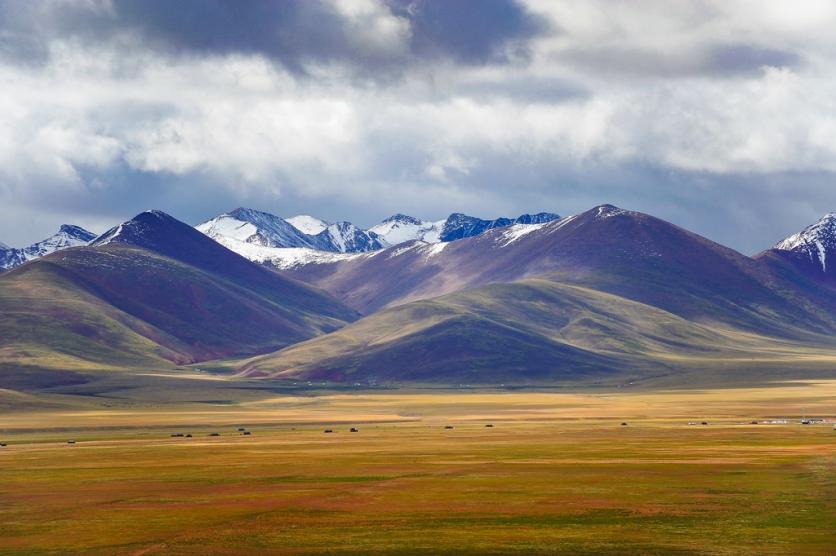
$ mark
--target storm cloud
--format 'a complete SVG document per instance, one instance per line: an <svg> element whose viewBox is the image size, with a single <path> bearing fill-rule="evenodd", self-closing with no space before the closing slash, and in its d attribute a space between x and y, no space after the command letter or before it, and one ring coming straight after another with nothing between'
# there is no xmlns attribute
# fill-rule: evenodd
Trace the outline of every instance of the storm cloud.
<svg viewBox="0 0 836 556"><path fill-rule="evenodd" d="M426 60L450 60L462 64L480 64L506 61L513 55L521 56L527 52L527 40L550 32L549 21L532 14L522 5L510 0L483 0L479 2L441 2L434 0L393 0L383 3L369 1L283 0L279 2L256 0L119 0L40 1L3 0L0 4L0 50L9 61L48 61L51 46L56 40L75 41L84 45L108 45L112 48L144 49L158 56L182 57L191 56L258 55L280 64L290 71L303 72L308 64L335 63L344 64L364 74L390 73L398 67L413 65Z"/></svg>
<svg viewBox="0 0 836 556"><path fill-rule="evenodd" d="M160 208L193 223L243 204L289 216L299 212L370 225L396 211L434 219L459 210L487 217L543 210L569 214L606 201L658 215L751 254L836 208L836 35L836 7L831 2L664 0L460 0L287 0L280 2L232 0L0 0L0 241L15 245L38 240L66 221L101 230L146 208Z"/></svg>

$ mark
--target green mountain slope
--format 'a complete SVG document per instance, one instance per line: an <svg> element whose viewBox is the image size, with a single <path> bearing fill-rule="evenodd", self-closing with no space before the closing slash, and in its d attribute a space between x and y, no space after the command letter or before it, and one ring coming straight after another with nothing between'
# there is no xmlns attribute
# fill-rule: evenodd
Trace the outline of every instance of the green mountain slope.
<svg viewBox="0 0 836 556"><path fill-rule="evenodd" d="M155 215L142 230L142 237L152 237L157 218L174 244L189 245L180 261L177 252L162 253L124 241L62 251L20 267L0 276L0 365L18 365L60 369L168 366L223 357L242 356L268 352L333 330L356 318L355 313L333 298L305 284L295 282L241 258L182 223Z"/></svg>
<svg viewBox="0 0 836 556"><path fill-rule="evenodd" d="M791 352L798 347L795 343L759 336L728 328L715 328L695 323L655 307L591 289L534 278L510 284L498 284L397 306L374 314L340 330L285 349L274 354L253 358L240 368L244 375L337 380L379 380L487 383L520 383L586 379L638 372L645 375L670 373L687 363L716 360L745 359L767 354L771 357ZM808 334L809 346L828 343L826 338Z"/></svg>
<svg viewBox="0 0 836 556"><path fill-rule="evenodd" d="M150 338L164 336L162 332L115 308L83 287L73 275L58 265L38 261L0 278L0 359L6 363L15 362L47 368L90 368L119 366L168 366L170 361L185 357L185 346L180 346L183 354L174 349L166 349ZM169 343L176 346L176 341L171 337Z"/></svg>

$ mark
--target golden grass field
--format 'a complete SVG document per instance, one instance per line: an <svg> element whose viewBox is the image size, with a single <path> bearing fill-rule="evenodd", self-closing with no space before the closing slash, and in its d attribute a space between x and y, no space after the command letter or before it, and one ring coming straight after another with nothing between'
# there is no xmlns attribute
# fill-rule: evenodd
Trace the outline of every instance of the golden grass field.
<svg viewBox="0 0 836 556"><path fill-rule="evenodd" d="M704 390L583 392L393 391L267 398L231 404L136 405L0 412L0 483L0 554L78 553L101 554L439 554L836 554L836 433L830 424L800 425L799 415L836 418L836 381L786 383L769 387ZM751 425L749 421L791 418L789 424ZM194 434L192 438L170 438L173 432ZM241 436L239 426L252 431L252 436Z"/></svg>

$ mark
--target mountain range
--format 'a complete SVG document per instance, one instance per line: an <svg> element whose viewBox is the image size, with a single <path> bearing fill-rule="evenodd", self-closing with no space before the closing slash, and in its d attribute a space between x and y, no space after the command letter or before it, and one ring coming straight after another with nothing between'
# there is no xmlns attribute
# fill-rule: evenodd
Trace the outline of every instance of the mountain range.
<svg viewBox="0 0 836 556"><path fill-rule="evenodd" d="M69 225L62 225L57 233L46 239L24 248L11 248L0 242L0 270L12 268L29 261L66 248L86 245L95 238L96 234L77 226Z"/></svg>
<svg viewBox="0 0 836 556"><path fill-rule="evenodd" d="M351 254L367 253L411 241L419 240L430 243L448 242L478 235L490 229L509 226L518 223L538 223L559 219L559 215L553 213L525 214L515 219L502 218L487 220L458 213L451 214L446 220L426 221L402 214L396 214L367 230L363 230L348 222L331 223L308 215L300 215L286 219L253 209L239 208L231 212L221 215L198 225L197 229L250 260L281 269L295 268L313 263L332 262L349 259Z"/></svg>
<svg viewBox="0 0 836 556"><path fill-rule="evenodd" d="M308 215L300 215L284 219L269 213L247 208L238 208L199 224L196 228L213 239L252 261L278 268L294 267L311 262L341 260L340 255L373 251L408 241L419 239L432 242L447 241L474 236L488 229L519 223L542 222L559 218L555 213L525 214L513 220L506 218L487 220L456 213L444 220L433 222L423 221L401 214L390 217L368 230L364 230L347 221L333 223ZM9 269L59 250L86 245L96 238L95 234L75 225L62 225L58 233L44 240L24 248L11 248L0 241L0 271Z"/></svg>
<svg viewBox="0 0 836 556"><path fill-rule="evenodd" d="M406 382L540 384L553 382L672 376L721 368L758 370L779 364L788 369L836 367L836 262L836 216L832 214L752 258L650 215L604 205L564 219L548 213L487 221L455 213L442 222L427 222L399 214L368 230L303 216L286 219L250 209L237 209L193 228L164 213L149 210L93 239L51 241L39 252L48 253L0 275L0 370L27 368L60 369L122 369L161 368L233 358L221 366L247 378Z"/></svg>
<svg viewBox="0 0 836 556"><path fill-rule="evenodd" d="M147 211L105 233L85 247L61 250L0 275L0 349L3 362L16 361L47 368L160 366L168 362L182 364L222 357L267 352L335 329L358 317L356 313L325 293L246 260L187 225L159 211Z"/></svg>

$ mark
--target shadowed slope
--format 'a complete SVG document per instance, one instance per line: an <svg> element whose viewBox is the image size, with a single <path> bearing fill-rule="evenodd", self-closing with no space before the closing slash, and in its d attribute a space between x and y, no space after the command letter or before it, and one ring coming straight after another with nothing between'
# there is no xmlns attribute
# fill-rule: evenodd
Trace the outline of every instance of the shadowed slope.
<svg viewBox="0 0 836 556"><path fill-rule="evenodd" d="M524 383L587 379L630 372L642 375L668 373L682 366L683 361L744 358L767 353L791 352L796 346L773 339L703 326L653 307L589 289L542 280L527 280L511 284L496 284L428 300L418 301L380 311L336 332L249 361L241 368L246 375L312 379L425 381L445 383ZM809 335L810 345L825 342L821 337Z"/></svg>
<svg viewBox="0 0 836 556"><path fill-rule="evenodd" d="M45 356L33 358L36 363L53 352L89 361L120 366L164 359L179 363L236 355L264 353L335 329L354 319L356 314L331 297L311 287L280 276L238 256L188 226L162 213L144 213L97 239L92 246L62 251L0 276L0 346L5 360L27 361L30 345Z"/></svg>
<svg viewBox="0 0 836 556"><path fill-rule="evenodd" d="M352 306L367 314L380 308L496 282L509 282L545 274L552 280L594 288L660 308L683 317L703 322L718 322L772 334L795 334L796 327L818 332L836 331L836 319L832 313L818 309L814 296L794 291L793 284L773 274L751 258L654 217L605 205L582 214L549 223L490 230L478 236L440 246L415 243L347 261L311 265L286 273L331 291ZM798 299L810 301L800 306Z"/></svg>

